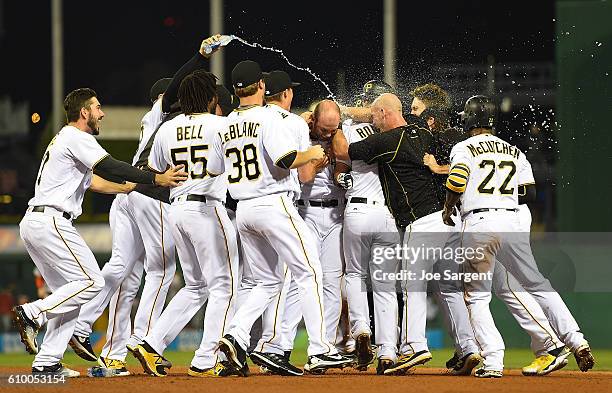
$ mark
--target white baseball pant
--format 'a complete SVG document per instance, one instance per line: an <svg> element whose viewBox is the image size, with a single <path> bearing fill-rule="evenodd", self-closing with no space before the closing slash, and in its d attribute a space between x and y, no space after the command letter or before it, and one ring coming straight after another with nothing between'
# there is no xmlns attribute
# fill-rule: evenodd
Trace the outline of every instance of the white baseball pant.
<svg viewBox="0 0 612 393"><path fill-rule="evenodd" d="M22 305L26 315L41 326L47 324L46 334L33 363L34 367L55 365L61 361L68 343L74 332L75 326L81 307L91 301L104 287L104 279L93 254L70 221L62 217L62 212L50 212L51 208L47 207L44 213L28 211L20 223L20 234L28 253L52 292L48 297Z"/></svg>

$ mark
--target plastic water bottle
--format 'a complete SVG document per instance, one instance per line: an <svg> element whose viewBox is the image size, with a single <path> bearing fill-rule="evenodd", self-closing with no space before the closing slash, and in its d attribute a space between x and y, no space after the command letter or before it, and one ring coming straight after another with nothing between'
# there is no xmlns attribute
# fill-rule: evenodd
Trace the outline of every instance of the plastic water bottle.
<svg viewBox="0 0 612 393"><path fill-rule="evenodd" d="M225 46L231 42L232 40L236 38L236 36L232 35L221 35L220 39L217 41L209 45L205 46L204 50L206 54L210 54L211 52L219 47Z"/></svg>

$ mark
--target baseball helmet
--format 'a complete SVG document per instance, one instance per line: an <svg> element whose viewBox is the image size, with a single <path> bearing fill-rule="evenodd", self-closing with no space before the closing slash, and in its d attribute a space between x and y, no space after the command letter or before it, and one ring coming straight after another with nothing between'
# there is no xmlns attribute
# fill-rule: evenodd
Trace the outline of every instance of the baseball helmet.
<svg viewBox="0 0 612 393"><path fill-rule="evenodd" d="M360 96L362 104L369 104L373 102L376 98L382 94L387 93L394 93L394 89L387 83L383 81L377 80L370 80L364 84L362 93Z"/></svg>
<svg viewBox="0 0 612 393"><path fill-rule="evenodd" d="M469 132L471 129L478 128L494 128L496 117L496 105L489 97L482 95L476 95L469 98L466 102L464 107L464 111L460 113L463 124L463 128L465 132Z"/></svg>

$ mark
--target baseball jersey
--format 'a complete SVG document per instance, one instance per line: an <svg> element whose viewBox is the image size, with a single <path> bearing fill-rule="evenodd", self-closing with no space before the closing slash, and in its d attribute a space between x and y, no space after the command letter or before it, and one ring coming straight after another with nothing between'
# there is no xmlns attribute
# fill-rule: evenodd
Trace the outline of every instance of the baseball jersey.
<svg viewBox="0 0 612 393"><path fill-rule="evenodd" d="M283 128L286 128L295 139L296 139L298 147L298 151L305 151L310 147L309 128L307 123L303 118L288 111L275 104L269 104L265 106L279 113L282 118ZM294 181L294 185L295 199L298 199L301 191L298 173L298 169L291 169L291 175Z"/></svg>
<svg viewBox="0 0 612 393"><path fill-rule="evenodd" d="M366 164L364 161L358 160L346 162L351 168L351 175L353 179L353 187L346 191L346 197L349 201L351 197L361 197L383 202L384 196L379 178L378 165L374 164ZM343 125L343 132L349 144L360 141L377 132L371 124L367 123L360 123L362 124Z"/></svg>
<svg viewBox="0 0 612 393"><path fill-rule="evenodd" d="M337 186L334 182L334 169L335 159L331 157L330 162L322 171L317 173L312 183L306 183L302 185L301 194L301 198L311 200L334 199L342 200L345 194L345 190ZM331 141L310 140L312 145L319 144L327 152L331 147Z"/></svg>
<svg viewBox="0 0 612 393"><path fill-rule="evenodd" d="M518 208L518 187L521 182L533 183L533 175L528 175L531 171L525 155L516 147L491 134L479 134L455 145L451 151L451 170L448 177L447 186L451 191L462 193L461 202L462 213L466 213L475 209L486 208L499 208L514 209Z"/></svg>
<svg viewBox="0 0 612 393"><path fill-rule="evenodd" d="M284 127L282 116L276 110L256 105L236 108L226 119L226 126L215 137L207 168L210 174L217 175L227 172L228 189L232 197L239 201L279 193L294 193L295 181L289 169L284 169L276 165L279 161L293 152L298 151L298 142Z"/></svg>
<svg viewBox="0 0 612 393"><path fill-rule="evenodd" d="M205 114L180 115L162 125L157 132L149 157L149 166L156 171L163 172L169 165L176 166L181 164L185 166L185 170L188 174L188 179L181 185L170 189L170 200L185 194L204 195L208 198L220 201L225 201L226 187L225 180L221 177L217 178L209 176L207 172L207 160L211 154L212 142L217 133L225 127L226 119L212 114L204 113Z"/></svg>
<svg viewBox="0 0 612 393"><path fill-rule="evenodd" d="M75 127L67 125L62 128L49 144L42 159L35 185L34 197L28 202L28 206L50 206L61 211L71 214L72 218L77 218L82 212L82 203L85 192L90 187L92 176L92 171L96 164L109 155L99 144L94 136Z"/></svg>
<svg viewBox="0 0 612 393"><path fill-rule="evenodd" d="M132 165L136 165L150 138L162 122L164 115L162 109L162 100L160 97L153 105L150 111L144 115L141 121L141 130L138 148L133 158Z"/></svg>

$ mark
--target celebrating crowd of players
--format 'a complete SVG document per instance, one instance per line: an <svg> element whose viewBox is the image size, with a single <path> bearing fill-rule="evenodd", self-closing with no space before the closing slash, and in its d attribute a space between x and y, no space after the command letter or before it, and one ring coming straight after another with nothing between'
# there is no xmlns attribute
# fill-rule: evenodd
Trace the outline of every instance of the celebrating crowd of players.
<svg viewBox="0 0 612 393"><path fill-rule="evenodd" d="M255 61L242 61L232 69L232 89L238 100L206 70L208 56L204 48L219 41L220 35L203 40L200 50L171 78L159 80L151 89L152 109L143 118L140 144L131 165L112 158L95 140L104 114L93 89L76 89L65 98L67 124L53 139L43 157L32 200L20 226L23 243L53 293L46 298L14 308L15 319L27 351L35 355L31 372L79 376L61 363L67 344L82 358L99 363L88 372L92 376L127 376L126 355L131 351L149 375L164 376L172 365L162 354L201 307L206 304L202 340L187 373L195 377L248 376L247 356L266 373L290 376L325 373L328 369L352 367L363 372L376 361L377 375L401 375L431 359L425 335L428 281L439 300L456 353L447 363L449 374L493 378L502 377L504 344L488 309L493 290L529 335L536 360L522 369L524 375L544 375L564 367L572 352L582 372L595 366L590 348L565 303L538 270L529 243L531 217L526 204L535 196L532 170L522 151L494 135L495 105L487 96L474 96L465 103L462 129L449 126L450 100L447 92L432 83L411 90L412 103L407 109L389 85L375 81L366 83L358 106L346 107L325 99L301 116L290 113L295 84L284 70L264 73ZM116 194L109 216L113 239L112 257L101 269L71 222L79 216L85 190ZM303 318L308 336L308 361L301 369L290 362L296 331ZM108 305L109 321L105 346L98 357L89 340L92 326ZM481 250L461 261L422 252L411 258L386 251L420 249ZM186 285L163 307L175 271L175 249ZM132 328L129 311L146 271L141 299ZM47 330L40 347L35 337L44 324ZM252 329L261 318L261 333ZM341 320L348 313L348 325Z"/></svg>

